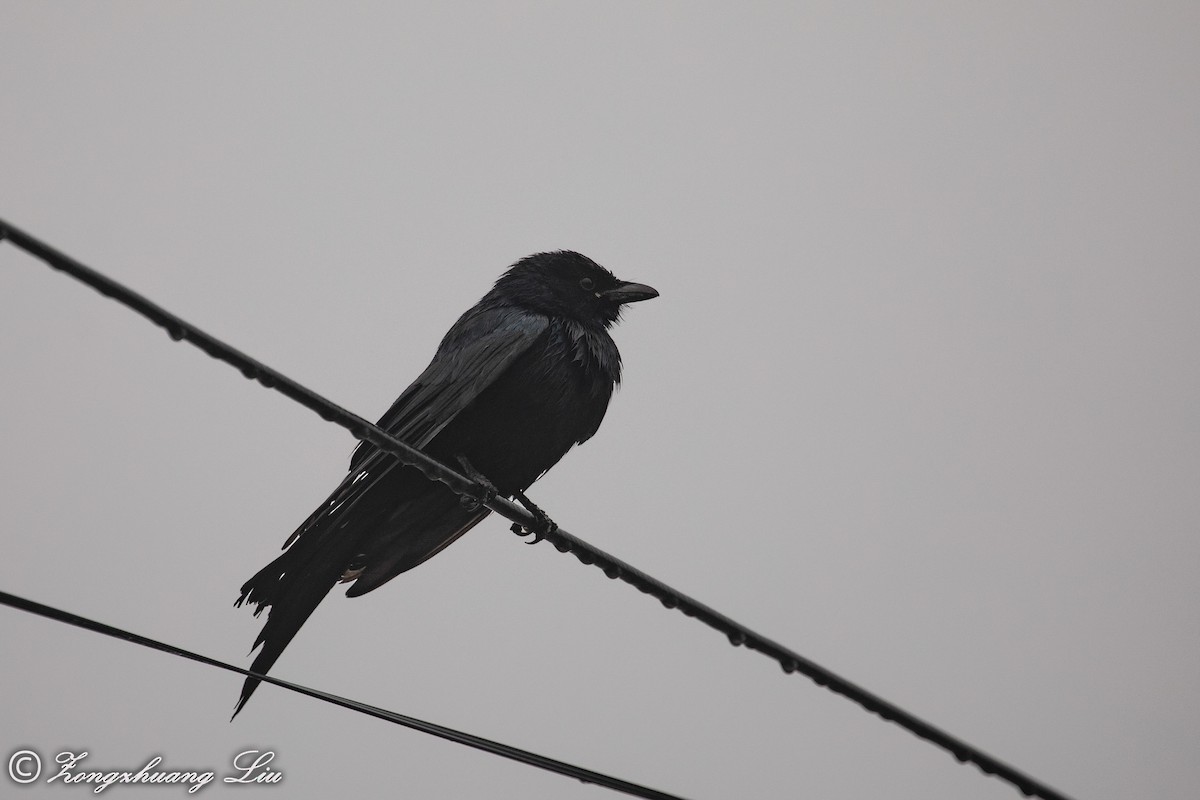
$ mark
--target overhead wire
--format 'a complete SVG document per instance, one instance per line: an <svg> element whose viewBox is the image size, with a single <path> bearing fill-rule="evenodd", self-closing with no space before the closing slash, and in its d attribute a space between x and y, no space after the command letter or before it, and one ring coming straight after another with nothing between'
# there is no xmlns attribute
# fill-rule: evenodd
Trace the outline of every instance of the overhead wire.
<svg viewBox="0 0 1200 800"><path fill-rule="evenodd" d="M5 592L0 591L0 603L21 610L211 666L261 680L288 690L505 758L647 800L684 800L680 797L508 745L364 703L246 669L129 631Z"/></svg>
<svg viewBox="0 0 1200 800"><path fill-rule="evenodd" d="M463 497L482 504L515 523L514 530L538 531L543 522L530 512L482 486L304 386L225 343L106 276L0 219L1 238L135 311L166 330L171 339L190 342L211 356L235 367L247 378L281 393L349 431L357 439L368 442L402 462L421 471L428 479L441 481ZM960 762L975 764L982 772L1008 782L1024 794L1050 800L1069 800L1068 796L1030 775L909 712L790 649L754 631L564 530L561 526L542 535L561 552L574 554L581 563L599 567L609 578L621 580L658 599L668 609L675 608L724 634L733 646L743 646L774 659L785 673L798 673L946 751Z"/></svg>

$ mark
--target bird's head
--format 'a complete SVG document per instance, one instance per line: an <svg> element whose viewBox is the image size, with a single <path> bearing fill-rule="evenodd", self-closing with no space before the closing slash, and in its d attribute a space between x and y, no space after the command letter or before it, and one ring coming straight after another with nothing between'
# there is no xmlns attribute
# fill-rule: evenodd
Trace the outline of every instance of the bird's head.
<svg viewBox="0 0 1200 800"><path fill-rule="evenodd" d="M581 323L607 327L619 319L621 307L626 304L658 297L658 292L649 286L620 280L609 271L587 257L572 251L552 251L529 256L520 260L498 279L493 292L505 301L542 314L567 317Z"/></svg>

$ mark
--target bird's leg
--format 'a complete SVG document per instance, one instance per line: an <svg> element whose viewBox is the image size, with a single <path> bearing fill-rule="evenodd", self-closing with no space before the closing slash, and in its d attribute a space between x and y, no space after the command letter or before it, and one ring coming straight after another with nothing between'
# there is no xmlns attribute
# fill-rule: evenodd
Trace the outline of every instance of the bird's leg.
<svg viewBox="0 0 1200 800"><path fill-rule="evenodd" d="M521 491L515 491L512 496L535 518L535 528L527 528L518 523L513 523L511 527L512 532L521 535L533 534L534 538L527 544L535 544L558 530L557 524ZM481 501L466 495L460 497L460 502L469 509L474 509L490 501L499 495L499 491L489 479L475 468L465 455L459 455L457 459L466 476L484 489L484 497Z"/></svg>
<svg viewBox="0 0 1200 800"><path fill-rule="evenodd" d="M514 522L510 530L519 535L524 535L531 532L535 537L526 544L535 544L558 530L557 524L539 507L534 503L521 491L517 491L513 495L535 519L536 528L531 529Z"/></svg>
<svg viewBox="0 0 1200 800"><path fill-rule="evenodd" d="M493 500L499 493L494 484L474 467L465 455L459 455L457 459L467 477L483 488L483 499L477 499L466 495L460 496L460 501L464 507L473 510Z"/></svg>

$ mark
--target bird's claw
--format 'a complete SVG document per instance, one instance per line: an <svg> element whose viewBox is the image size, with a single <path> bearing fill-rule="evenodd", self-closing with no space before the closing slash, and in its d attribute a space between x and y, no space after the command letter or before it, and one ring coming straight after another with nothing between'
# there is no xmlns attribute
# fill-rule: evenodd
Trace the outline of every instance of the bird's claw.
<svg viewBox="0 0 1200 800"><path fill-rule="evenodd" d="M535 519L535 527L531 528L524 526L519 523L514 523L510 530L521 536L532 534L534 538L525 543L532 545L539 542L558 531L558 526L547 514L521 492L517 492L513 495Z"/></svg>
<svg viewBox="0 0 1200 800"><path fill-rule="evenodd" d="M527 527L519 523L513 523L510 530L518 535L524 536L532 534L533 538L526 544L535 544L558 531L558 525L522 492L518 491L512 495L534 518L534 527ZM482 497L478 498L468 495L462 495L459 500L464 507L473 510L492 501L499 495L499 491L491 481L474 467L465 455L460 455L456 458L463 470L465 476L483 489Z"/></svg>
<svg viewBox="0 0 1200 800"><path fill-rule="evenodd" d="M479 499L468 495L460 495L460 503L469 510L473 510L494 500L498 495L498 491L494 484L474 467L465 455L460 455L456 458L464 471L465 475L483 489L482 495Z"/></svg>
<svg viewBox="0 0 1200 800"><path fill-rule="evenodd" d="M529 545L533 545L538 543L547 537L558 531L558 525L551 520L547 520L546 527L533 531L533 538L525 543Z"/></svg>

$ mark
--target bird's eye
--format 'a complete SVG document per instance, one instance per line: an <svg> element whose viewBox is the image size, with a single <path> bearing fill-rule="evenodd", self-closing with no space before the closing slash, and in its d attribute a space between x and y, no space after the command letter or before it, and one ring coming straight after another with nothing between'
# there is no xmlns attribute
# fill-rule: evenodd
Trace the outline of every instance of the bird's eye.
<svg viewBox="0 0 1200 800"><path fill-rule="evenodd" d="M585 290L590 291L594 289L595 285L594 280L588 277L585 277L580 280L580 286Z"/></svg>

